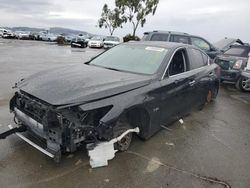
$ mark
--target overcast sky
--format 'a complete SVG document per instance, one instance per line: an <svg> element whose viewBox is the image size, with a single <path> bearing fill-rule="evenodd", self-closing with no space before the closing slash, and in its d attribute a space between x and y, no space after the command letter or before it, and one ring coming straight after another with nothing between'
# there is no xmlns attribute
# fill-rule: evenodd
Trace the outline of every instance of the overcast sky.
<svg viewBox="0 0 250 188"><path fill-rule="evenodd" d="M239 38L247 42L250 42L250 0L160 0L155 16L148 16L147 21L144 28L138 28L137 35L142 36L143 32L154 30L163 30L180 31L202 36L213 42L225 37L232 37ZM40 27L48 28L57 26L81 30L96 34L104 34L108 35L108 30L96 28L98 18L101 14L101 10L105 2L112 7L114 7L114 0L0 0L0 26L17 26ZM126 24L123 29L117 29L113 35L123 36L129 33L132 33L131 25Z"/></svg>

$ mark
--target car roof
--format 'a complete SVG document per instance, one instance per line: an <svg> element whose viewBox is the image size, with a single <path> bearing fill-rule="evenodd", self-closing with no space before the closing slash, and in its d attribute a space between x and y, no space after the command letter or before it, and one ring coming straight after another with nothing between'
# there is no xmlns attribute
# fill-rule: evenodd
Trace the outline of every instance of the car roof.
<svg viewBox="0 0 250 188"><path fill-rule="evenodd" d="M144 32L144 34L157 33L163 33L170 34L183 35L188 35L189 37L189 34L184 32L170 31L154 30L156 31Z"/></svg>
<svg viewBox="0 0 250 188"><path fill-rule="evenodd" d="M153 41L131 41L133 42L124 43L122 44L135 45L142 45L147 46L160 47L168 49L172 49L171 48L173 49L181 47L191 46L192 45L182 43L170 42ZM196 48L193 46L192 46L192 47Z"/></svg>

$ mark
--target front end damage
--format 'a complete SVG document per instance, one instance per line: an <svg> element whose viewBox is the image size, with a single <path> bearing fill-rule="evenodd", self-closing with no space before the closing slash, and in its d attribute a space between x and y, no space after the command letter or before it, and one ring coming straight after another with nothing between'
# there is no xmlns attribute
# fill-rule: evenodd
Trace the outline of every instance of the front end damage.
<svg viewBox="0 0 250 188"><path fill-rule="evenodd" d="M17 130L11 132L26 132L37 139L44 144L37 144L21 134L17 133L18 136L47 155L53 158L56 162L60 161L62 153L73 152L79 147L84 144L96 144L103 141L110 141L114 136L113 129L114 123L105 124L100 120L112 109L112 105L98 108L92 110L84 111L78 106L63 107L61 106L54 106L40 100L22 91L16 93L10 102L10 109L14 114L14 120L18 127L22 127L22 131Z"/></svg>

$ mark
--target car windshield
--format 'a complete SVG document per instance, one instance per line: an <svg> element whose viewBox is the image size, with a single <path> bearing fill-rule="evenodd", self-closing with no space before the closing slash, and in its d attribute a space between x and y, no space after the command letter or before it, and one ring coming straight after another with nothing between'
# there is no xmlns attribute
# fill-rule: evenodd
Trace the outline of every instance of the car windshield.
<svg viewBox="0 0 250 188"><path fill-rule="evenodd" d="M120 38L114 37L108 37L104 40L109 41L117 41L118 43L119 39Z"/></svg>
<svg viewBox="0 0 250 188"><path fill-rule="evenodd" d="M133 46L135 45L121 45L113 48L107 51L90 62L90 64L120 71L124 71L145 74L154 74L157 70L162 62L168 51L168 50L164 48L147 46L141 45Z"/></svg>
<svg viewBox="0 0 250 188"><path fill-rule="evenodd" d="M238 47L233 47L231 48L224 53L224 54L229 55L243 57L247 57L249 52L250 52L250 48Z"/></svg>
<svg viewBox="0 0 250 188"><path fill-rule="evenodd" d="M90 40L102 40L102 38L98 36L94 37Z"/></svg>

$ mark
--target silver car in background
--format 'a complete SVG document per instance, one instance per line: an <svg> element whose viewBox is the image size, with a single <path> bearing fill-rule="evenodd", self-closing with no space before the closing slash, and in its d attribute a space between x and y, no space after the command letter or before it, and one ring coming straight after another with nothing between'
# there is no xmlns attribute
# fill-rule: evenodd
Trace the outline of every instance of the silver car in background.
<svg viewBox="0 0 250 188"><path fill-rule="evenodd" d="M241 77L239 83L239 87L242 91L247 92L249 92L250 90L250 52L248 55L248 61L246 66L244 70L243 72L242 70Z"/></svg>
<svg viewBox="0 0 250 188"><path fill-rule="evenodd" d="M120 44L120 39L118 37L112 36L108 36L104 41L104 48L106 49L111 48L119 44Z"/></svg>
<svg viewBox="0 0 250 188"><path fill-rule="evenodd" d="M90 48L95 48L93 47L98 48L102 48L104 45L104 37L100 36L95 36L89 40L88 45Z"/></svg>

